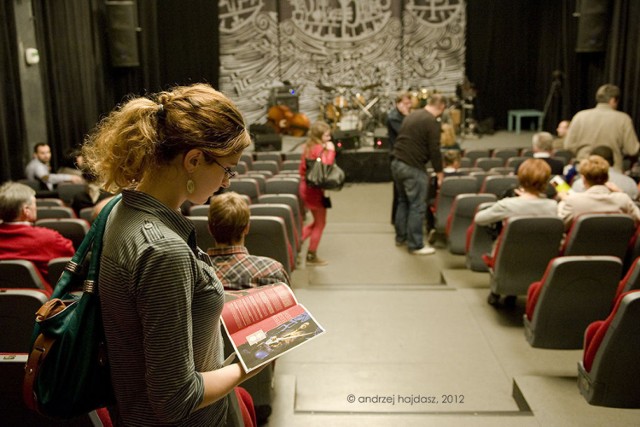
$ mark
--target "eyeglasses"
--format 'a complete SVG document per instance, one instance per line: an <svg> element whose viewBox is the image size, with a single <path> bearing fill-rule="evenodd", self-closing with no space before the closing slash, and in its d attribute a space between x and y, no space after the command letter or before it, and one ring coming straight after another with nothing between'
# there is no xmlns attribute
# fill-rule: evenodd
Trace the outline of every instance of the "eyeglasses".
<svg viewBox="0 0 640 427"><path fill-rule="evenodd" d="M212 161L223 169L226 176L229 180L236 176L237 174L237 172L229 168L224 166L218 162L214 157Z"/></svg>

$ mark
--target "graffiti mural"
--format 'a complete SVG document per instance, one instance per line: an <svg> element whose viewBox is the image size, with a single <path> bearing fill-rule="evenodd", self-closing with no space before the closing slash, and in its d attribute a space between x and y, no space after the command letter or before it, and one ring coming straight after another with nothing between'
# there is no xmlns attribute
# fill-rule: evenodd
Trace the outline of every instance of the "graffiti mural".
<svg viewBox="0 0 640 427"><path fill-rule="evenodd" d="M452 94L464 75L464 28L466 20L464 0L221 0L219 4L221 61L220 89L234 99L243 112L248 123L264 122L268 106L274 102L274 93L284 87L298 96L298 109L314 120L319 118L344 120L350 115L357 115L360 122L363 117L371 122L391 105L395 94L402 89L425 93L436 91Z"/></svg>

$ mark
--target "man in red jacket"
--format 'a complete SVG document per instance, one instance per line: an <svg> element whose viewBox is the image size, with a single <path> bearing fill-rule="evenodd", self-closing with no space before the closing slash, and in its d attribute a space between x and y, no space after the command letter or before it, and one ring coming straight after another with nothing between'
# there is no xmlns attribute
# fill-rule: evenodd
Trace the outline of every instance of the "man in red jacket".
<svg viewBox="0 0 640 427"><path fill-rule="evenodd" d="M71 257L75 252L71 241L53 230L33 225L37 218L35 191L26 185L13 182L8 182L0 186L0 246L0 260L18 259L32 261L46 280L48 272L48 263L51 259L59 257Z"/></svg>

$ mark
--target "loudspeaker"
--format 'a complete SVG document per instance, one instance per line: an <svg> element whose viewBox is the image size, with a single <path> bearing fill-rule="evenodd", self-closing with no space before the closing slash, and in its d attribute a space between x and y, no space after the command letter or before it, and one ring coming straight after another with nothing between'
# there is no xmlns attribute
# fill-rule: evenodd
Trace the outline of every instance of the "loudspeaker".
<svg viewBox="0 0 640 427"><path fill-rule="evenodd" d="M337 151L345 149L356 149L360 147L360 132L356 130L344 131L339 130L335 130L332 135L332 140L335 146Z"/></svg>
<svg viewBox="0 0 640 427"><path fill-rule="evenodd" d="M610 17L609 13L610 9L610 0L581 0L577 11L578 19L578 25L576 47L576 52L601 52L605 51L606 47L608 28Z"/></svg>
<svg viewBox="0 0 640 427"><path fill-rule="evenodd" d="M344 150L336 155L336 163L344 170L347 182L391 182L390 161L388 150L376 150L369 148L364 148L359 150Z"/></svg>
<svg viewBox="0 0 640 427"><path fill-rule="evenodd" d="M271 151L282 151L282 136L279 134L255 134L254 145L254 151L258 152Z"/></svg>
<svg viewBox="0 0 640 427"><path fill-rule="evenodd" d="M131 1L117 1L119 2L105 1L106 9L107 33L107 39L110 59L112 67L134 67L140 65L137 35L138 29L136 16L135 2Z"/></svg>

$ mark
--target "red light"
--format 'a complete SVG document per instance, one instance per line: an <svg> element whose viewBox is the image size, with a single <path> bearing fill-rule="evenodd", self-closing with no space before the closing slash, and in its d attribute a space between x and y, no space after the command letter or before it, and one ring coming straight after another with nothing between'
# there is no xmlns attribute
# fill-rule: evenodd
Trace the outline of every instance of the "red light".
<svg viewBox="0 0 640 427"><path fill-rule="evenodd" d="M381 140L377 140L376 143L379 147L380 146L382 145L382 141Z"/></svg>
<svg viewBox="0 0 640 427"><path fill-rule="evenodd" d="M338 142L337 145L338 147L342 147L342 142Z"/></svg>

